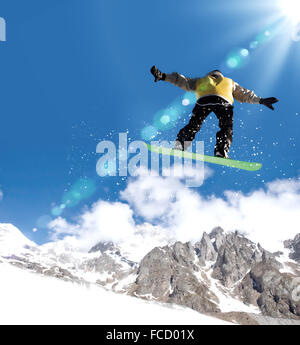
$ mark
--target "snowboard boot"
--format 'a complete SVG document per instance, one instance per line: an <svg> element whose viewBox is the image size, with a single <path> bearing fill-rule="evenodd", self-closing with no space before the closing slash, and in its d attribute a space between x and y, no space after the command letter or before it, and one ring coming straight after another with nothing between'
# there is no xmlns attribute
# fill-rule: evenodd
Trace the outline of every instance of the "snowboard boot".
<svg viewBox="0 0 300 345"><path fill-rule="evenodd" d="M229 149L231 145L231 141L225 139L218 141L218 138L214 149L214 156L216 157L225 158L229 159L229 154L228 156Z"/></svg>
<svg viewBox="0 0 300 345"><path fill-rule="evenodd" d="M184 141L184 143L181 143L183 142L177 139L175 142L174 146L174 150L178 150L185 151L189 148L192 143L192 141Z"/></svg>
<svg viewBox="0 0 300 345"><path fill-rule="evenodd" d="M214 151L214 156L216 157L225 158L229 159L228 151L229 150L225 148L223 149L219 148L215 148Z"/></svg>
<svg viewBox="0 0 300 345"><path fill-rule="evenodd" d="M174 146L174 150L179 150L183 151L183 146L181 142L177 140L176 139Z"/></svg>

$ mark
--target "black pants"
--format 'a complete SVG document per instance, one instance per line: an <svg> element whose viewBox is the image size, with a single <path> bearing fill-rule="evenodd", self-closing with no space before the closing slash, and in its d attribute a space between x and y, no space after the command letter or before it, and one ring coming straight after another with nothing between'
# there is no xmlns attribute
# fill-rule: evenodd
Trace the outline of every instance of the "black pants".
<svg viewBox="0 0 300 345"><path fill-rule="evenodd" d="M216 142L215 151L224 151L228 152L232 142L233 132L233 106L221 98L216 96L208 96L197 101L192 113L192 116L189 122L185 127L180 130L177 136L177 140L183 144L186 142L190 142L194 139L196 134L200 129L207 116L213 111L217 117L219 121L219 125L220 129L216 135Z"/></svg>

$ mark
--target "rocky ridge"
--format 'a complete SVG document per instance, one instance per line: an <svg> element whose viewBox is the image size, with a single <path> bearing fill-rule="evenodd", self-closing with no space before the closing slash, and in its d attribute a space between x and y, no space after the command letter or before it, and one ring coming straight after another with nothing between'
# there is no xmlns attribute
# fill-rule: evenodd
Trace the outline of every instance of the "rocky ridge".
<svg viewBox="0 0 300 345"><path fill-rule="evenodd" d="M134 262L129 259L119 246L111 242L100 242L90 249L89 253L78 253L74 251L56 251L54 246L25 246L14 254L0 251L0 262L5 261L28 270L81 284L96 284L107 289L145 299L165 302L185 306L200 312L219 317L225 320L245 324L300 324L300 293L299 234L292 240L285 241L285 252L270 253L258 244L251 241L239 232L227 233L219 227L208 233L203 233L202 238L194 243L176 242L172 244L154 248L144 256L140 262Z"/></svg>

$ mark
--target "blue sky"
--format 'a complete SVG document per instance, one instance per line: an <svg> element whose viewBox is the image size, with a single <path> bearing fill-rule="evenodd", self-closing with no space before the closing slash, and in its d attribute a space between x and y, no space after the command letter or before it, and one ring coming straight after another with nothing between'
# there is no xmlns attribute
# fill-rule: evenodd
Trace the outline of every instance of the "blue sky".
<svg viewBox="0 0 300 345"><path fill-rule="evenodd" d="M183 91L163 82L155 84L149 70L154 63L165 72L177 71L191 77L202 76L212 69L224 67L229 54L237 49L249 49L248 62L239 68L226 68L227 75L243 86L254 90L257 95L264 97L276 96L280 100L274 112L261 106L235 103L234 126L234 140L230 157L241 160L255 160L263 163L263 168L258 174L213 166L214 174L199 190L200 194L222 196L225 190L239 190L245 193L264 187L266 183L278 178L293 178L299 175L300 120L299 93L299 79L300 43L291 39L290 19L283 17L275 1L239 1L235 0L185 1L62 0L17 0L2 3L0 16L6 19L7 31L7 42L0 42L1 99L0 106L1 121L0 134L0 189L3 195L0 205L0 222L13 223L34 241L41 243L48 240L48 230L39 226L41 220L54 218L50 211L62 202L63 196L79 179L88 178L95 186L94 193L75 206L64 210L63 216L69 220L98 199L114 201L118 199L120 190L125 189L127 180L116 177L99 177L96 173L96 164L99 157L95 152L97 143L104 139L117 140L117 133L128 131L131 140L141 140L141 129L152 123L155 113L183 96ZM212 154L217 123L213 114L206 122L196 139L204 141L206 154ZM184 114L174 127L159 134L158 139L173 140L188 114ZM251 50L250 43L259 39L265 31L270 31L270 37Z"/></svg>

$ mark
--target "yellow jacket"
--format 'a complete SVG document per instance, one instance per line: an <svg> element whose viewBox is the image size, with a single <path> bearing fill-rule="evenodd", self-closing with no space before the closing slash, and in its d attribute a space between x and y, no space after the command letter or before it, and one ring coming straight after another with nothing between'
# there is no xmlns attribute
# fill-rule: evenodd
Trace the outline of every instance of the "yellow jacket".
<svg viewBox="0 0 300 345"><path fill-rule="evenodd" d="M231 79L223 76L221 72L214 72L216 71L208 73L204 78L188 78L175 72L171 74L166 74L165 80L181 88L186 91L193 91L196 93L197 99L204 97L213 95L221 97L231 104L236 100L243 103L247 103L258 104L260 100L260 97L256 96L254 92L242 87Z"/></svg>

